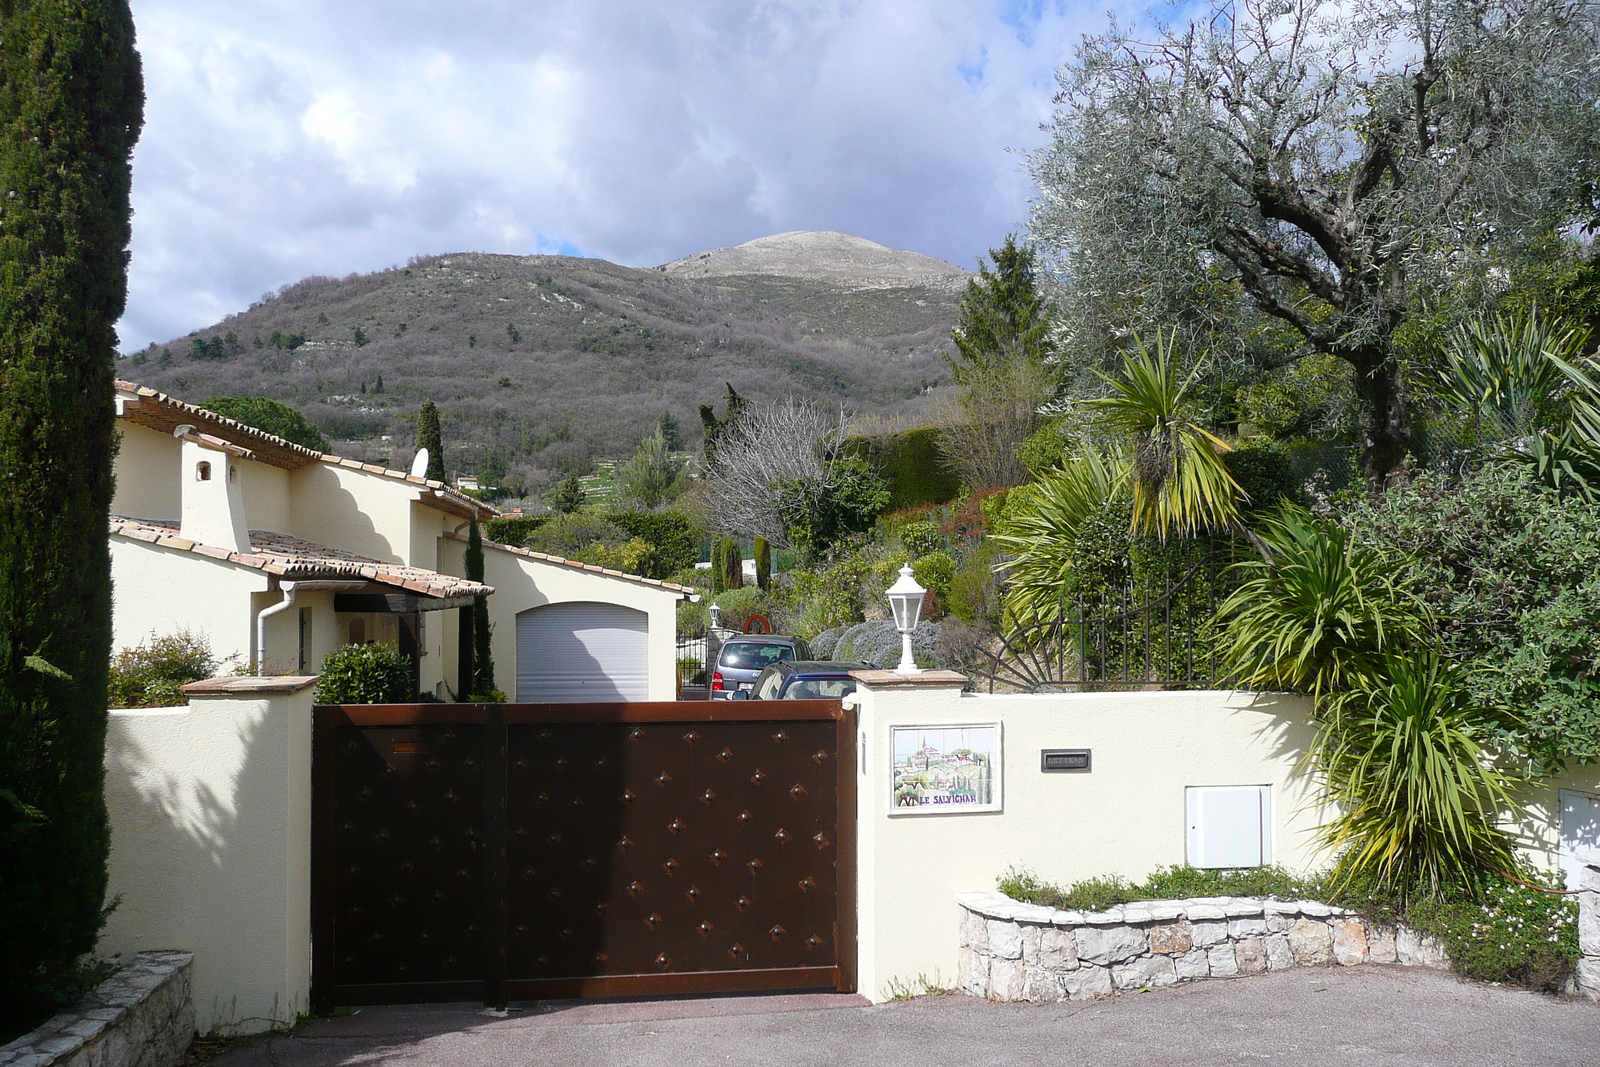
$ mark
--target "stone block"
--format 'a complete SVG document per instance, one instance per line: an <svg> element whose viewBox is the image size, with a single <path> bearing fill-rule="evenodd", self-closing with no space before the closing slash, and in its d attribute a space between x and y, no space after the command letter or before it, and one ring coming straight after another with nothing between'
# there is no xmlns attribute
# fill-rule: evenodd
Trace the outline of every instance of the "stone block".
<svg viewBox="0 0 1600 1067"><path fill-rule="evenodd" d="M963 915L961 925L961 933L962 943L978 951L986 952L988 948L987 931L987 920L982 916L972 911L963 909Z"/></svg>
<svg viewBox="0 0 1600 1067"><path fill-rule="evenodd" d="M1242 975L1251 975L1264 973L1267 969L1267 959L1265 943L1261 938L1251 937L1239 941L1233 946L1238 973Z"/></svg>
<svg viewBox="0 0 1600 1067"><path fill-rule="evenodd" d="M1147 952L1147 940L1142 931L1125 926L1106 927L1086 927L1077 931L1077 953L1080 960L1100 965L1105 965L1123 961Z"/></svg>
<svg viewBox="0 0 1600 1067"><path fill-rule="evenodd" d="M1148 933L1149 951L1156 954L1179 954L1188 952L1193 946L1193 929L1190 923L1184 920L1173 924L1153 926Z"/></svg>
<svg viewBox="0 0 1600 1067"><path fill-rule="evenodd" d="M1170 923L1184 917L1185 912L1180 902L1153 902L1147 907L1151 917L1151 921L1159 923Z"/></svg>
<svg viewBox="0 0 1600 1067"><path fill-rule="evenodd" d="M1227 936L1228 926L1227 921L1217 921L1203 922L1197 921L1192 923L1192 941L1195 946L1200 947L1208 946L1224 940Z"/></svg>
<svg viewBox="0 0 1600 1067"><path fill-rule="evenodd" d="M1575 978L1578 993L1592 1001L1600 1001L1600 958L1586 956L1577 960Z"/></svg>
<svg viewBox="0 0 1600 1067"><path fill-rule="evenodd" d="M1361 921L1351 918L1341 918L1332 920L1331 926L1333 935L1333 957L1336 962L1345 966L1358 965L1368 961L1369 953L1369 944L1365 926Z"/></svg>
<svg viewBox="0 0 1600 1067"><path fill-rule="evenodd" d="M1278 912L1267 913L1265 921L1269 933L1283 933L1288 931L1299 916Z"/></svg>
<svg viewBox="0 0 1600 1067"><path fill-rule="evenodd" d="M1208 920L1221 920L1226 919L1227 915L1223 908L1210 904L1200 904L1196 903L1186 907L1186 913L1191 921Z"/></svg>
<svg viewBox="0 0 1600 1067"><path fill-rule="evenodd" d="M1026 964L1037 965L1040 960L1040 946L1041 928L1035 925L1025 924L1020 927L1022 940L1022 958Z"/></svg>
<svg viewBox="0 0 1600 1067"><path fill-rule="evenodd" d="M1223 906L1224 913L1231 919L1258 917L1264 915L1264 907L1261 901L1246 898L1231 900Z"/></svg>
<svg viewBox="0 0 1600 1067"><path fill-rule="evenodd" d="M1393 929L1382 927L1368 927L1368 962L1380 964L1395 964L1398 960L1395 931Z"/></svg>
<svg viewBox="0 0 1600 1067"><path fill-rule="evenodd" d="M1578 895L1579 911L1577 925L1580 951L1587 956L1600 956L1600 893L1587 891Z"/></svg>
<svg viewBox="0 0 1600 1067"><path fill-rule="evenodd" d="M1229 936L1235 939L1259 937L1267 933L1268 929L1265 919L1259 918L1241 918L1229 920Z"/></svg>
<svg viewBox="0 0 1600 1067"><path fill-rule="evenodd" d="M1396 952L1397 962L1404 965L1420 966L1438 969L1449 968L1449 959L1442 946L1436 939L1422 936L1408 927L1402 926L1396 930Z"/></svg>
<svg viewBox="0 0 1600 1067"><path fill-rule="evenodd" d="M1158 988L1173 985L1178 981L1172 958L1165 956L1143 956L1111 968L1113 984L1118 990L1133 990L1147 988Z"/></svg>
<svg viewBox="0 0 1600 1067"><path fill-rule="evenodd" d="M1302 918L1295 923L1288 933L1288 943L1297 965L1317 965L1329 963L1333 957L1333 933L1327 922L1312 918Z"/></svg>
<svg viewBox="0 0 1600 1067"><path fill-rule="evenodd" d="M968 947L962 947L958 954L958 987L969 995L983 997L988 996L989 970L989 957L975 951Z"/></svg>
<svg viewBox="0 0 1600 1067"><path fill-rule="evenodd" d="M1040 965L1053 971L1064 971L1076 968L1079 963L1076 937L1072 931L1060 928L1052 927L1041 932L1040 941Z"/></svg>
<svg viewBox="0 0 1600 1067"><path fill-rule="evenodd" d="M1294 956L1286 936L1276 935L1265 939L1268 970L1281 970L1295 966Z"/></svg>
<svg viewBox="0 0 1600 1067"><path fill-rule="evenodd" d="M1061 976L1062 985L1067 999L1084 1000L1108 994L1113 991L1110 968L1090 965L1078 968Z"/></svg>
<svg viewBox="0 0 1600 1067"><path fill-rule="evenodd" d="M1213 945L1207 952L1210 971L1213 977L1230 977L1238 974L1238 966L1233 944L1226 942Z"/></svg>
<svg viewBox="0 0 1600 1067"><path fill-rule="evenodd" d="M991 998L1002 1001L1014 1001L1023 999L1024 989L1024 967L1020 960L997 958L992 958L990 962L988 994Z"/></svg>
<svg viewBox="0 0 1600 1067"><path fill-rule="evenodd" d="M1053 1003L1063 999L1064 994L1060 977L1040 967L1027 967L1024 975L1023 996L1028 1001L1042 1003Z"/></svg>
<svg viewBox="0 0 1600 1067"><path fill-rule="evenodd" d="M1013 960L1022 959L1022 936L1020 927L1016 923L1006 920L990 919L986 921L989 952L994 957Z"/></svg>
<svg viewBox="0 0 1600 1067"><path fill-rule="evenodd" d="M1190 979L1205 978L1210 976L1209 956L1206 950L1197 948L1192 950L1175 960L1175 973L1179 979Z"/></svg>

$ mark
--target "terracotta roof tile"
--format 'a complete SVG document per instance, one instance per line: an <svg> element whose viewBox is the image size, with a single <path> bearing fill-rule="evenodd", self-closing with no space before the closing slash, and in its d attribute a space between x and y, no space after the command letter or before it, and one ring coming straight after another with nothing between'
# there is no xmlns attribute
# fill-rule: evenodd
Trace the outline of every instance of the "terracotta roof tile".
<svg viewBox="0 0 1600 1067"><path fill-rule="evenodd" d="M458 577L409 566L383 562L271 531L250 531L252 553L233 553L216 546L202 545L175 535L176 524L112 516L109 530L110 534L220 559L292 580L345 579L367 580L415 592L438 600L493 594L494 588Z"/></svg>

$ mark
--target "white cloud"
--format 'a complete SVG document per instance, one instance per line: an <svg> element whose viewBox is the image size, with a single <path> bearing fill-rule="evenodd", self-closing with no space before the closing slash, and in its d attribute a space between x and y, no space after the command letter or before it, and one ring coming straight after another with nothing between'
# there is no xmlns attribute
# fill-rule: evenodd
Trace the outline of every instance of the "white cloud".
<svg viewBox="0 0 1600 1067"><path fill-rule="evenodd" d="M1035 147L1050 106L1054 72L1082 31L1101 22L1100 9L957 0L523 0L348 0L332 5L301 0L134 0L148 93L146 129L135 159L133 264L123 342L128 349L202 326L299 276L379 269L424 253L471 250L523 253L568 250L642 266L788 229L834 229L967 264L1024 221L1029 184L1009 150Z"/></svg>

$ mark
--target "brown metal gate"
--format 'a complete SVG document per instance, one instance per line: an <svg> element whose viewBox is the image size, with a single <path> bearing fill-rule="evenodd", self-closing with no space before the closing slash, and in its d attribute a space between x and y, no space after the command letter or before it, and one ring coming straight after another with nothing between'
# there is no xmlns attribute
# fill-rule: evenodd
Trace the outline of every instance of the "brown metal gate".
<svg viewBox="0 0 1600 1067"><path fill-rule="evenodd" d="M530 705L411 705L318 707L315 713L313 823L313 999L321 1005L438 1000L650 995L782 989L854 989L854 729L838 701Z"/></svg>

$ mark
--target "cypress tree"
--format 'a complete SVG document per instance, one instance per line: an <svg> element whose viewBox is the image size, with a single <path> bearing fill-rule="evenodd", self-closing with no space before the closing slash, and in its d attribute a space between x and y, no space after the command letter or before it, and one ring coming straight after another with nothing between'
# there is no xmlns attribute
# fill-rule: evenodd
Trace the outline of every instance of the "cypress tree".
<svg viewBox="0 0 1600 1067"><path fill-rule="evenodd" d="M419 412L417 423L417 434L415 444L416 450L427 449L429 457L425 475L428 479L443 482L445 478L445 466L443 462L443 450L439 415L436 407L431 399L424 402Z"/></svg>
<svg viewBox="0 0 1600 1067"><path fill-rule="evenodd" d="M113 488L115 324L125 307L131 153L142 124L143 88L127 0L0 0L0 448L0 790L7 803L37 810L16 832L0 835L0 1028L74 992L77 957L93 949L103 920L109 835L103 791L108 669L111 649L110 562L107 527Z"/></svg>
<svg viewBox="0 0 1600 1067"><path fill-rule="evenodd" d="M731 537L724 538L724 551L723 560L725 568L724 584L726 589L737 589L743 587L742 551L741 546L737 539Z"/></svg>
<svg viewBox="0 0 1600 1067"><path fill-rule="evenodd" d="M503 698L496 683L491 644L492 629L490 624L486 596L474 596L471 613L473 628L473 676L467 686L470 701L485 701ZM470 522L468 546L465 557L465 571L468 580L480 583L484 581L485 568L481 534L478 521L475 515Z"/></svg>
<svg viewBox="0 0 1600 1067"><path fill-rule="evenodd" d="M764 537L756 536L754 540L753 551L755 566L756 581L759 588L764 592L770 592L771 586L771 555L770 544Z"/></svg>

